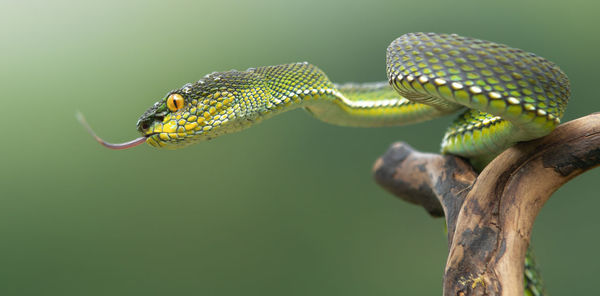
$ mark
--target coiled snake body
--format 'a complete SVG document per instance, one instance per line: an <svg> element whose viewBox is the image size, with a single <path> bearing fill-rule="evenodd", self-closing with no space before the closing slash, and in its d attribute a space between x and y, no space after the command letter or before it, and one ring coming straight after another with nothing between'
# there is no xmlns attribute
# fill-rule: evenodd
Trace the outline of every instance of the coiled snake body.
<svg viewBox="0 0 600 296"><path fill-rule="evenodd" d="M333 84L321 70L307 62L209 74L200 80L170 92L145 112L138 121L137 127L143 136L130 142L121 144L109 144L96 137L105 146L115 149L129 148L144 142L156 147L177 148L224 134L235 132L278 113L302 107L320 120L337 125L371 127L407 124L426 120L462 110L461 114L448 129L442 141L442 152L459 155L470 159L476 166L481 167L503 150L515 143L540 137L549 133L560 121L570 95L568 78L555 64L537 55L496 43L454 35L427 33L410 33L399 37L390 44L387 51L387 74L389 83ZM526 293L537 294L542 292L530 271L530 281L526 281Z"/></svg>

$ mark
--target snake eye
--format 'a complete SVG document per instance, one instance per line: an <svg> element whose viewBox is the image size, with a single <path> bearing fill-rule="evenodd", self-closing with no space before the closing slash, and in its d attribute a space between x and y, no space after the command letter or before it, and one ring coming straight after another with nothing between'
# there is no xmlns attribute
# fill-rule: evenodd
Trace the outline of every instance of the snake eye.
<svg viewBox="0 0 600 296"><path fill-rule="evenodd" d="M167 99L167 107L168 107L170 111L174 112L183 108L184 104L184 98L179 94L175 93L170 95L169 95Z"/></svg>

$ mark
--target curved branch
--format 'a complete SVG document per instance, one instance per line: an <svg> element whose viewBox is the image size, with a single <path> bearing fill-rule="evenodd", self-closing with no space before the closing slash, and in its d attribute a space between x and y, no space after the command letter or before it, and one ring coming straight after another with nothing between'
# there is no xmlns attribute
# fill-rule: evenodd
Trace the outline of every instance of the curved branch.
<svg viewBox="0 0 600 296"><path fill-rule="evenodd" d="M432 214L439 216L438 209L443 209L448 226L449 253L444 278L444 295L521 295L523 291L523 264L534 221L541 208L555 190L576 176L600 164L600 114L595 113L561 125L548 136L532 141L520 143L504 151L485 168L479 176L458 157L424 154L415 151L405 144L394 144L386 154L376 162L374 170L375 178L383 187L409 201L423 206Z"/></svg>

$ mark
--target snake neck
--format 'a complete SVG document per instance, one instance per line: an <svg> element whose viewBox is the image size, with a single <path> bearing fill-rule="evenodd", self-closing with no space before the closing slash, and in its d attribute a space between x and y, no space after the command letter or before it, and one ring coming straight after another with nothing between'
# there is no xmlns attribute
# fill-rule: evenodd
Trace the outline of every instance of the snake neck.
<svg viewBox="0 0 600 296"><path fill-rule="evenodd" d="M305 63L263 67L250 70L251 74L256 76L256 82L253 89L243 92L239 98L242 103L247 100L243 123L255 123L289 110L303 108L316 118L326 123L344 126L365 127L377 127L409 124L432 119L465 108L458 104L430 96L412 96L410 100L402 96L386 82L334 84L318 67ZM500 152L520 138L521 131L505 121L494 122L500 118L475 110L467 110L447 132L442 145L443 152L456 154L471 159L475 167L482 168ZM445 147L456 148L458 145L460 149L445 151ZM239 126L246 127L250 125Z"/></svg>
<svg viewBox="0 0 600 296"><path fill-rule="evenodd" d="M318 67L305 63L263 67L250 70L261 78L257 88L248 94L263 92L263 106L256 105L254 114L249 114L253 122L265 119L280 113L298 108L303 108L316 118L330 124L359 127L377 127L409 124L432 119L465 108L461 105L429 95L416 95L408 92L404 98L386 82L334 84ZM499 153L519 140L528 139L523 129L518 128L497 116L477 110L469 109L462 114L448 130L442 144L442 152L460 155L470 159L473 165L480 170L484 167Z"/></svg>
<svg viewBox="0 0 600 296"><path fill-rule="evenodd" d="M387 82L333 84L324 72L315 66L307 63L290 64L264 67L250 70L255 74L261 77L262 84L257 86L257 91L268 92L262 106L257 105L252 117L254 121L265 119L280 113L299 108L303 108L318 119L327 123L344 126L365 127L376 127L408 124L428 120L459 109L458 105L429 105L413 102L401 96L389 86Z"/></svg>

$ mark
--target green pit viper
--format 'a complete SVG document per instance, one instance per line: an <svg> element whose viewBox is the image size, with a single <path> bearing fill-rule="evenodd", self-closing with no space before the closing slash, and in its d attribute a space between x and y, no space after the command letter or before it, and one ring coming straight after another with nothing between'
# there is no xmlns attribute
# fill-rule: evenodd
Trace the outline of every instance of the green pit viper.
<svg viewBox="0 0 600 296"><path fill-rule="evenodd" d="M126 149L145 142L155 147L178 148L241 130L282 112L302 107L318 119L328 123L345 126L372 127L408 124L428 120L458 111L463 111L447 130L441 145L442 152L469 158L476 167L481 168L502 151L517 142L539 138L551 132L560 121L570 96L569 81L565 73L553 63L535 54L497 43L450 34L420 33L408 33L394 40L387 49L387 83L335 84L317 67L308 63L299 63L253 68L242 71L214 72L195 82L171 91L147 110L137 122L137 129L143 136L127 143L111 144L97 137L81 117L81 121L100 144L113 149ZM540 295L544 292L530 257L525 261L525 295Z"/></svg>

